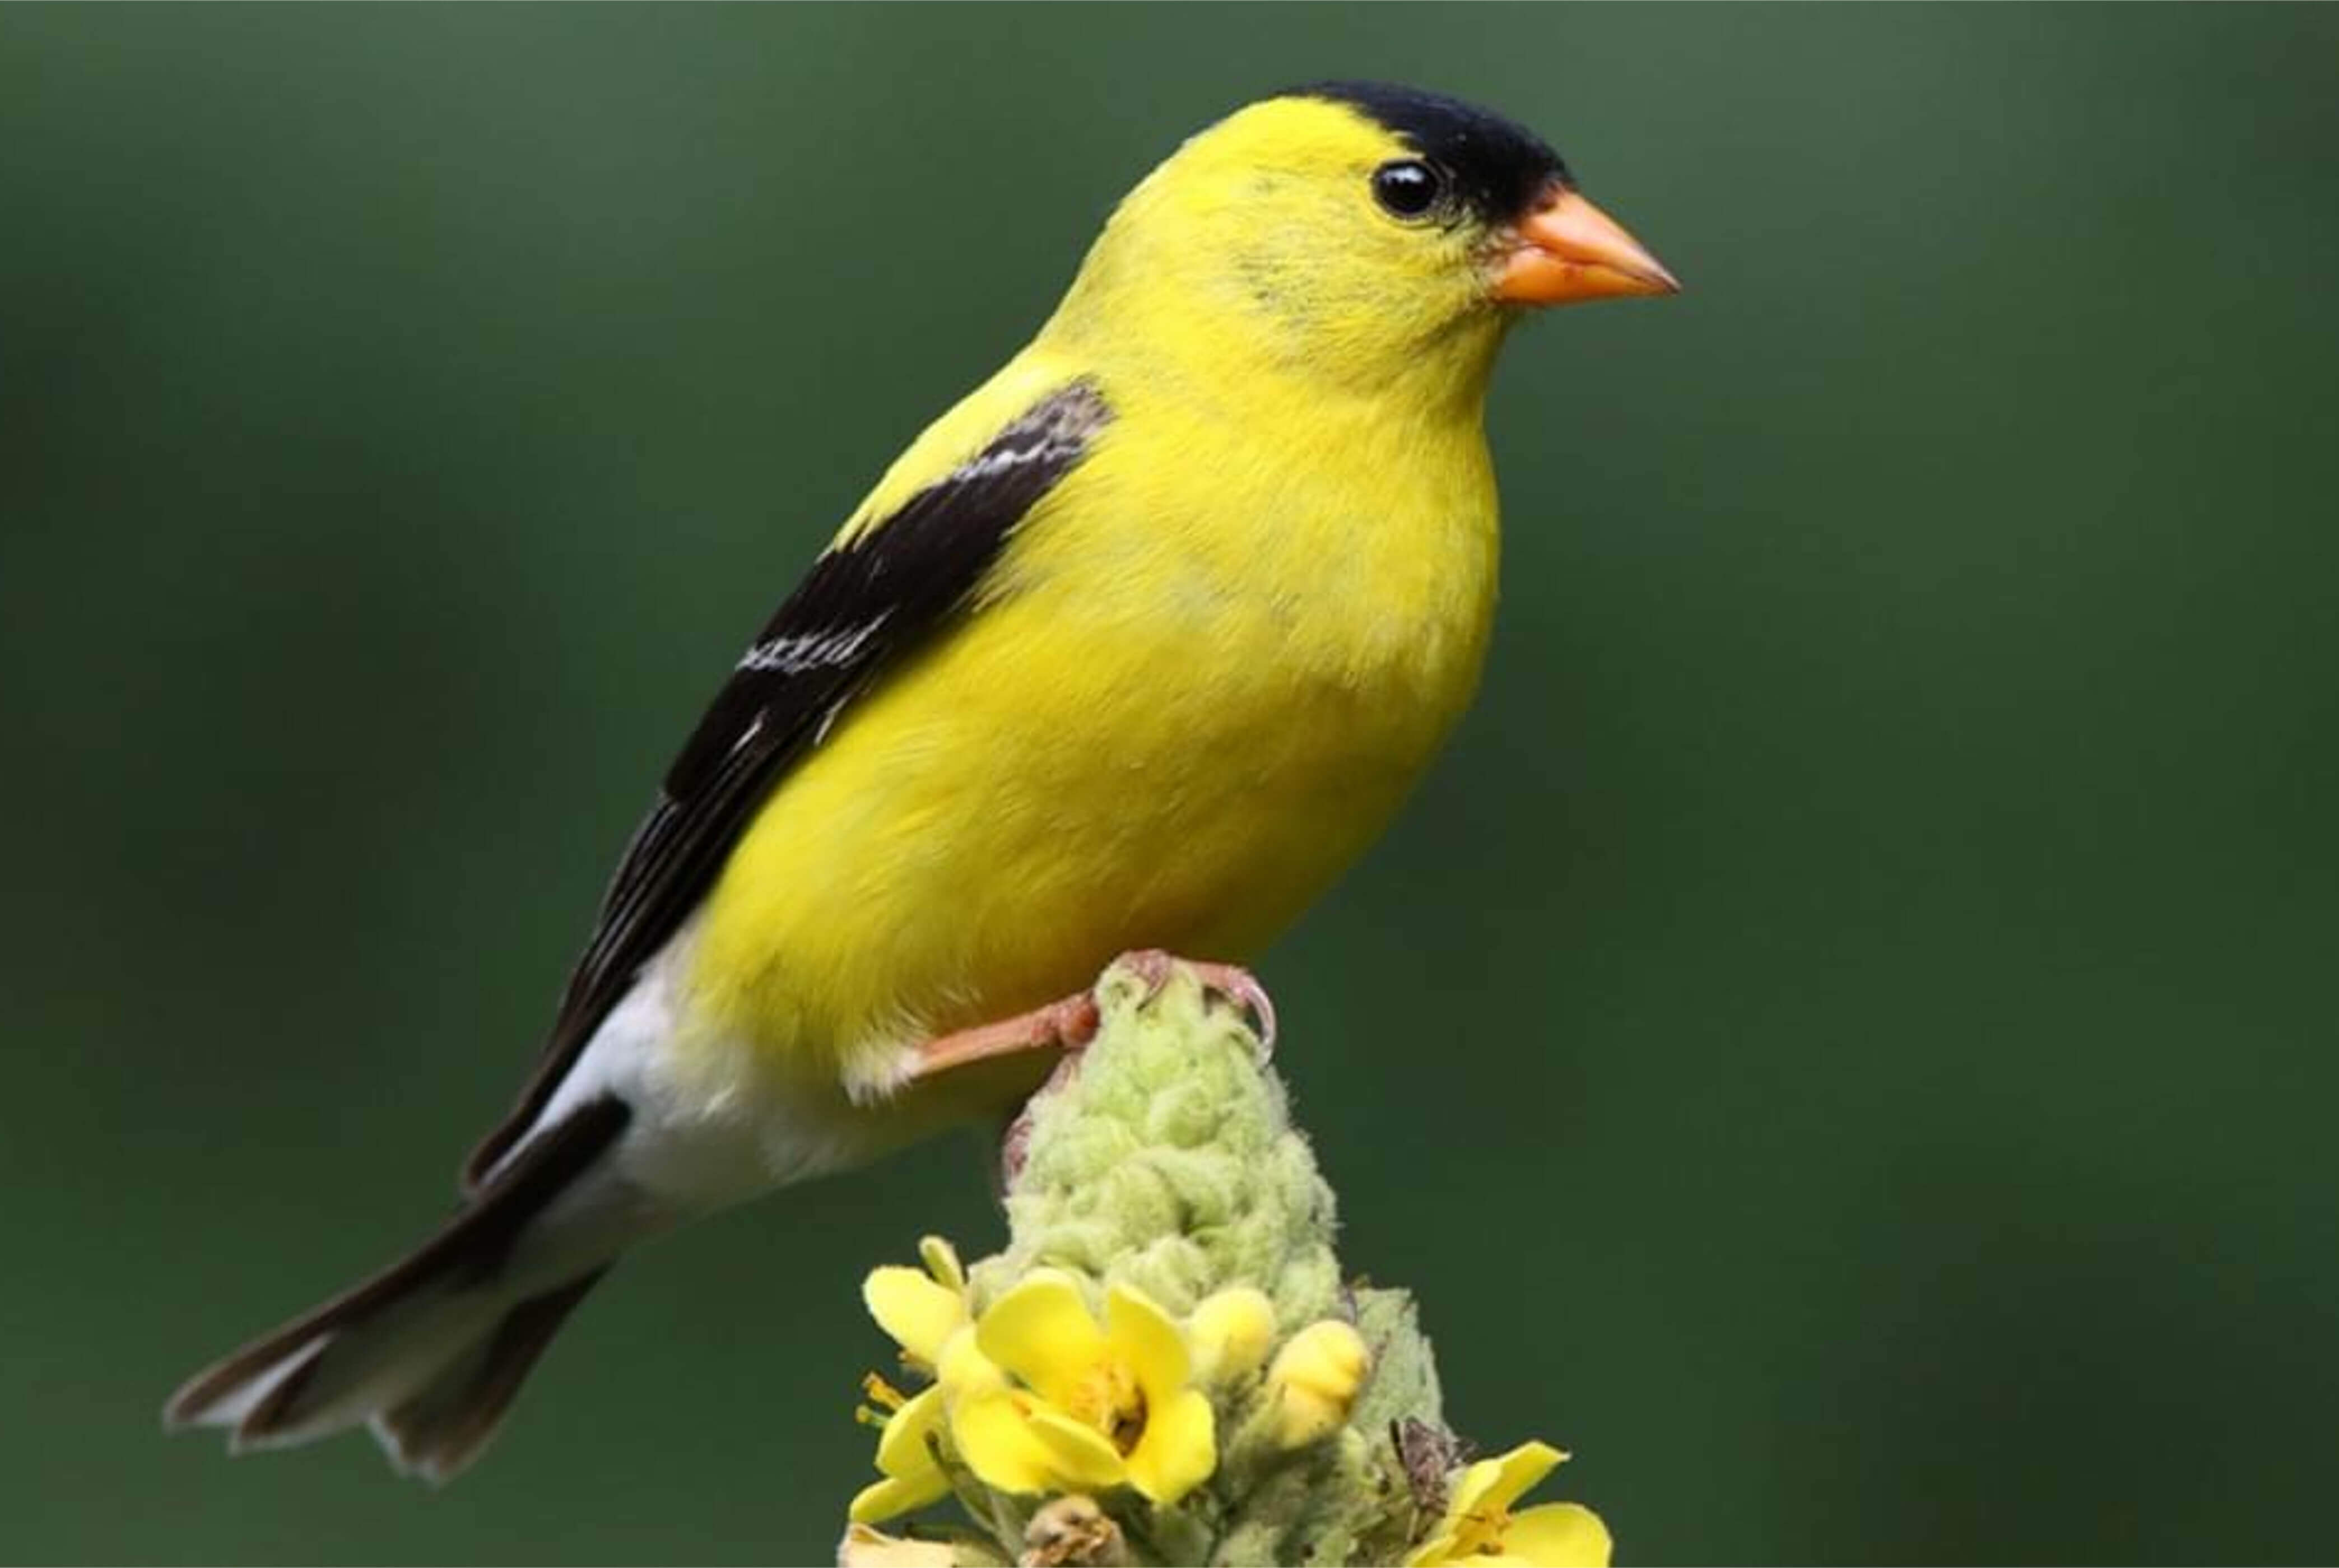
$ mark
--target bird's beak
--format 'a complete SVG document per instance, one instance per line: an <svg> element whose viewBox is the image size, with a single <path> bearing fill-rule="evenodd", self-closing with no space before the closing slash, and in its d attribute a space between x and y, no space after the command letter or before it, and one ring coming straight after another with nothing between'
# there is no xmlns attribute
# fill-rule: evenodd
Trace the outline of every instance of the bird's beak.
<svg viewBox="0 0 2339 1568"><path fill-rule="evenodd" d="M1495 261L1491 291L1495 299L1506 303L1545 306L1616 297L1673 294L1681 290L1677 279L1624 230L1580 194L1554 181L1532 211L1511 229Z"/></svg>

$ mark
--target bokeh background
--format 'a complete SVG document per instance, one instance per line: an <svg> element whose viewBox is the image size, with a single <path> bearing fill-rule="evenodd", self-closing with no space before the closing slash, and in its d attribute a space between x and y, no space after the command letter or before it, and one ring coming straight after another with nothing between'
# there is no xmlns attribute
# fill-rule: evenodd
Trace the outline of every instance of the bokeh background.
<svg viewBox="0 0 2339 1568"><path fill-rule="evenodd" d="M242 1464L154 1429L158 1401L193 1364L380 1260L442 1211L452 1162L517 1086L612 857L700 698L883 462L1037 323L1115 196L1190 129L1266 88L1338 74L1406 78L1496 104L1539 127L1690 285L1678 301L1563 312L1514 343L1492 413L1509 516L1505 611L1483 702L1391 839L1265 965L1288 1029L1281 1061L1344 1201L1350 1266L1424 1290L1458 1423L1490 1445L1543 1434L1578 1453L1560 1491L1596 1503L1635 1562L2327 1560L2339 1404L2339 1206L2333 1159L2339 455L2339 11L1375 8L57 10L0 13L0 720L8 821L0 1355L0 1555L79 1561L816 1561L868 1462L853 1381L884 1348L855 1302L859 1273L935 1228L980 1248L1001 1231L966 1139L702 1226L637 1257L577 1319L485 1466L439 1495L392 1481L363 1439Z"/></svg>

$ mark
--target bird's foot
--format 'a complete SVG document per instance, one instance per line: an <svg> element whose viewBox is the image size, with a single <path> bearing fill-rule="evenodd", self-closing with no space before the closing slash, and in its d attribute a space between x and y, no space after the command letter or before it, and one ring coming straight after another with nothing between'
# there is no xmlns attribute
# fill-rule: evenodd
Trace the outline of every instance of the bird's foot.
<svg viewBox="0 0 2339 1568"><path fill-rule="evenodd" d="M1271 1059L1278 1035L1277 1013L1272 1000L1261 983L1246 969L1234 965L1182 959L1161 950L1141 950L1124 953L1117 962L1133 969L1148 984L1148 998L1167 984L1173 968L1182 966L1192 971L1201 982L1207 998L1221 998L1237 1003L1250 1015L1253 1031L1258 1040L1261 1064Z"/></svg>
<svg viewBox="0 0 2339 1568"><path fill-rule="evenodd" d="M921 1047L920 1078L971 1063L1035 1050L1056 1050L1063 1053L1047 1080L1010 1122L1002 1139L1002 1173L1011 1187L1021 1172L1029 1139L1031 1103L1067 1083L1078 1071L1081 1053L1094 1038L1101 1020L1092 989L1012 1018L941 1037ZM1277 1038L1277 1016L1271 998L1255 976L1239 966L1180 959L1162 950L1138 950L1122 954L1114 966L1130 968L1146 985L1148 1000L1168 983L1174 969L1181 965L1195 973L1208 998L1231 1001L1249 1013L1262 1066L1271 1056Z"/></svg>
<svg viewBox="0 0 2339 1568"><path fill-rule="evenodd" d="M1092 1040L1101 1021L1093 990L1081 991L1015 1017L940 1036L919 1047L914 1079L922 1080L980 1061L1044 1049L1076 1053ZM1197 975L1208 997L1232 1001L1248 1012L1260 1043L1262 1060L1270 1056L1278 1035L1275 1005L1260 982L1248 971L1233 965L1183 960L1159 949L1125 952L1115 964L1130 968L1146 982L1148 999L1167 984L1174 969L1182 965Z"/></svg>

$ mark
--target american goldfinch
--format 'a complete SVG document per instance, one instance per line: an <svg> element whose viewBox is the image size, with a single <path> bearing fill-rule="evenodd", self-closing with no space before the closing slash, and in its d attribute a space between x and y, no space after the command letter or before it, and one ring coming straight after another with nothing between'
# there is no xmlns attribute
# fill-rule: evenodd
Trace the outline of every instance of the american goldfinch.
<svg viewBox="0 0 2339 1568"><path fill-rule="evenodd" d="M627 1246L684 1220L876 1156L946 1123L1009 1109L1082 1029L1079 993L1118 953L1153 949L1231 964L1256 955L1377 836L1466 704L1487 644L1496 578L1497 496L1481 421L1491 367L1508 330L1530 307L1674 291L1671 275L1582 195L1556 154L1520 126L1456 101L1396 86L1330 83L1256 102L1191 138L1120 203L1054 313L1023 350L909 445L747 649L683 746L617 868L531 1083L469 1161L459 1211L404 1259L198 1374L169 1402L168 1422L227 1427L239 1449L301 1443L366 1423L400 1469L443 1480L475 1458L560 1324ZM1222 988L1263 1001L1240 971L1219 969Z"/></svg>

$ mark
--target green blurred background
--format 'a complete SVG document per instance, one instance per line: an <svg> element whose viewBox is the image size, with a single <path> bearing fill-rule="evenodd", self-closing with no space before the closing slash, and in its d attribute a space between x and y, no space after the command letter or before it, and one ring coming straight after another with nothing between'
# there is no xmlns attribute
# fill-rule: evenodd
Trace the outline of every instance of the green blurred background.
<svg viewBox="0 0 2339 1568"><path fill-rule="evenodd" d="M1345 1204L1349 1265L1423 1289L1458 1424L1491 1445L1542 1434L1580 1455L1563 1477L1641 1562L2328 1559L2339 1405L2339 1212L2332 1161L2339 448L2339 13L2329 9L1550 9L44 10L0 13L0 666L8 758L6 1255L0 1307L0 1552L15 1558L370 1562L819 1559L868 1463L852 1385L884 1347L856 1306L859 1272L940 1228L979 1248L1000 1235L972 1144L958 1139L697 1228L641 1256L577 1319L487 1464L442 1494L394 1482L362 1438L248 1463L155 1432L158 1401L194 1363L386 1257L441 1212L454 1160L516 1088L614 853L701 697L883 461L1041 319L1114 197L1195 125L1287 81L1362 74L1436 85L1528 120L1690 284L1678 301L1562 313L1513 344L1492 414L1509 517L1505 610L1484 700L1392 838L1263 967L1286 1014L1284 1066Z"/></svg>

